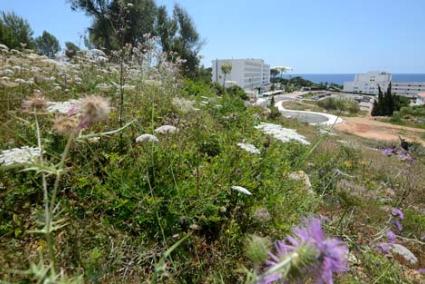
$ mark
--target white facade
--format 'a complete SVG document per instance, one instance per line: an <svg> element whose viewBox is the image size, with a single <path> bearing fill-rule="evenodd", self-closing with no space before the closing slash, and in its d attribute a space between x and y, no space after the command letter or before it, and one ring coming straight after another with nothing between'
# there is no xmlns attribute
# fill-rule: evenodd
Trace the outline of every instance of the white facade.
<svg viewBox="0 0 425 284"><path fill-rule="evenodd" d="M355 75L354 81L344 83L344 92L364 94L378 95L378 85L384 93L388 88L390 81L392 84L392 93L400 96L404 96L412 98L416 98L419 94L425 92L425 82L391 82L393 76L389 73L383 72L367 72L369 73L359 74Z"/></svg>
<svg viewBox="0 0 425 284"><path fill-rule="evenodd" d="M425 92L425 82L393 82L392 85L392 93L402 96L411 97L416 97L421 93Z"/></svg>
<svg viewBox="0 0 425 284"><path fill-rule="evenodd" d="M250 90L254 90L260 88L265 89L270 83L270 65L265 64L263 59L225 59L223 60L216 60L212 61L212 81L229 86L233 84L237 85L244 89ZM229 64L233 67L230 73L225 75L222 71L220 67L224 64Z"/></svg>
<svg viewBox="0 0 425 284"><path fill-rule="evenodd" d="M369 72L367 73L359 74L355 75L354 81L348 82L344 82L344 92L364 94L369 94L378 95L378 87L379 85L384 92L387 89L392 79L392 75L390 73L382 72Z"/></svg>

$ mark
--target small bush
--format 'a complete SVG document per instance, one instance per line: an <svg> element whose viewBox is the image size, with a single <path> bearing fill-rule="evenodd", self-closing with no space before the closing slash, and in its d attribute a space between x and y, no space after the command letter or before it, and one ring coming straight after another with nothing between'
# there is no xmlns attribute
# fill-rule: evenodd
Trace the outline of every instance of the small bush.
<svg viewBox="0 0 425 284"><path fill-rule="evenodd" d="M327 110L345 111L353 114L354 113L358 113L360 110L359 104L355 101L350 99L343 99L330 97L322 100L318 102L318 105L323 108Z"/></svg>
<svg viewBox="0 0 425 284"><path fill-rule="evenodd" d="M238 86L233 86L226 89L229 95L236 96L242 99L243 100L248 100L249 98L248 96L242 88Z"/></svg>

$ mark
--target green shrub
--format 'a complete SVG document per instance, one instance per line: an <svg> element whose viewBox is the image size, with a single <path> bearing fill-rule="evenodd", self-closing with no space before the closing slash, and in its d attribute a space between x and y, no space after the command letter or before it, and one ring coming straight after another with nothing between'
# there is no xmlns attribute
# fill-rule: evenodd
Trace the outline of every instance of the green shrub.
<svg viewBox="0 0 425 284"><path fill-rule="evenodd" d="M243 100L248 100L249 98L248 96L242 88L238 86L231 86L233 87L226 88L226 90L229 95L238 97L242 99Z"/></svg>
<svg viewBox="0 0 425 284"><path fill-rule="evenodd" d="M322 100L318 101L318 105L323 108L327 110L342 111L348 112L352 114L357 113L361 110L360 109L359 105L356 101L349 99L339 98L329 97L331 98L326 98Z"/></svg>

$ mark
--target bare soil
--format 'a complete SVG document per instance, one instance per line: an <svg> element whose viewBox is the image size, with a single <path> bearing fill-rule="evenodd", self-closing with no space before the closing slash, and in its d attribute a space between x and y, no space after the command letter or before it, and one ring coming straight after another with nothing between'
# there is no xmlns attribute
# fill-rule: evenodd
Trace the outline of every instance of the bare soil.
<svg viewBox="0 0 425 284"><path fill-rule="evenodd" d="M425 141L421 137L425 131L425 129L422 129L396 125L379 121L376 120L370 117L343 117L343 123L336 125L336 130L355 135L365 138L384 141L399 141L399 136L409 141L414 142L420 143L425 146Z"/></svg>

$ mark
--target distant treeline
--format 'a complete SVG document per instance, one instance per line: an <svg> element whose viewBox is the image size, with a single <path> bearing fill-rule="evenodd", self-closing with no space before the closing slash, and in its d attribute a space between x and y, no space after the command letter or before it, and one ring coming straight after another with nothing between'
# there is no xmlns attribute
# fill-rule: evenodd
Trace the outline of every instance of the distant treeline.
<svg viewBox="0 0 425 284"><path fill-rule="evenodd" d="M274 86L276 86L276 84L280 84L284 86L285 86L285 90L289 92L292 91L298 90L304 87L311 88L309 89L316 90L341 90L342 86L334 83L322 82L318 84L311 81L305 79L299 76L288 79L274 76L272 73L272 77L271 81Z"/></svg>
<svg viewBox="0 0 425 284"><path fill-rule="evenodd" d="M190 16L185 9L176 4L171 15L169 15L165 6L157 6L154 0L69 0L71 8L76 11L83 11L93 20L91 25L88 29L88 34L84 38L84 42L87 48L95 48L103 50L108 54L115 50L119 50L129 44L133 46L144 43L152 37L156 36L163 52L167 54L169 60L174 60L178 57L184 60L182 71L188 77L196 77L205 71L199 68L200 61L199 54L202 43L200 36ZM8 13L2 12L0 16L0 43L4 44L13 49L20 49L27 48L36 50L41 54L52 57L61 49L59 42L54 35L44 31L41 36L34 38L30 24L24 19L12 12ZM74 49L79 48L70 42L65 44Z"/></svg>

